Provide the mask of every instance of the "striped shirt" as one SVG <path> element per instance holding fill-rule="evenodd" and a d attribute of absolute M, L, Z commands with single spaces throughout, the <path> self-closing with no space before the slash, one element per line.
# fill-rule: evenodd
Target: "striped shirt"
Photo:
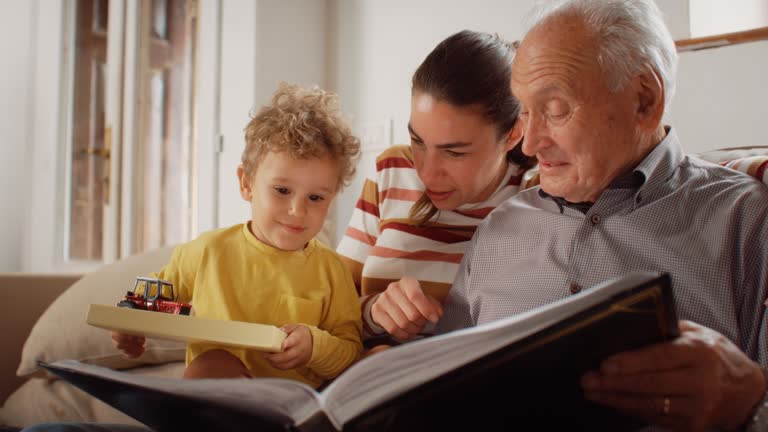
<path fill-rule="evenodd" d="M 410 146 L 395 146 L 385 150 L 376 160 L 376 179 L 366 179 L 363 189 L 344 236 L 336 250 L 352 271 L 355 282 L 363 298 L 363 312 L 365 333 L 369 335 L 384 332 L 370 320 L 370 299 L 387 288 L 388 284 L 405 276 L 409 276 L 419 280 L 425 292 L 442 302 L 447 295 L 467 245 L 480 221 L 502 202 L 519 191 L 524 171 L 515 164 L 510 164 L 505 177 L 493 194 L 484 202 L 463 205 L 452 211 L 440 211 L 424 225 L 418 226 L 408 218 L 412 206 L 424 193 L 425 188 L 416 171 Z"/>
<path fill-rule="evenodd" d="M 536 187 L 520 193 L 501 205 L 480 225 L 462 262 L 436 331 L 443 332 L 487 322 L 529 310 L 634 270 L 670 272 L 679 318 L 698 322 L 725 335 L 750 357 L 764 367 L 768 365 L 768 327 L 765 304 L 768 292 L 768 186 L 744 174 L 684 155 L 673 129 L 667 136 L 635 169 L 646 179 L 636 187 L 607 189 L 585 213 L 571 206 L 563 206 Z"/>

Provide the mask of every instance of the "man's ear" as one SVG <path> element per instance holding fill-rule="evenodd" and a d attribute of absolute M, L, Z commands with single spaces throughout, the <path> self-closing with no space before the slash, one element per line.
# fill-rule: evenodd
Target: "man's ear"
<path fill-rule="evenodd" d="M 250 202 L 252 198 L 251 178 L 245 174 L 243 165 L 239 165 L 237 169 L 237 174 L 239 182 L 240 190 L 241 197 L 245 200 Z"/>
<path fill-rule="evenodd" d="M 636 114 L 639 126 L 650 131 L 657 130 L 662 120 L 664 113 L 665 97 L 663 80 L 655 68 L 648 66 L 645 72 L 635 77 L 635 84 L 637 99 L 637 110 Z"/>
<path fill-rule="evenodd" d="M 505 151 L 507 152 L 513 149 L 520 141 L 524 133 L 523 128 L 522 122 L 519 117 L 512 128 L 508 134 L 507 139 L 505 143 Z"/>

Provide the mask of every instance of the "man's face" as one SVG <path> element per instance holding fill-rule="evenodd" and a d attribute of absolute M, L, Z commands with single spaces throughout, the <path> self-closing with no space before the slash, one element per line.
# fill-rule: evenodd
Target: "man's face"
<path fill-rule="evenodd" d="M 638 106 L 632 84 L 615 93 L 610 91 L 597 61 L 596 41 L 589 35 L 581 22 L 573 18 L 556 18 L 532 30 L 522 43 L 514 60 L 511 83 L 513 93 L 521 100 L 524 129 L 523 151 L 529 155 L 536 155 L 539 161 L 541 186 L 544 191 L 572 202 L 594 202 L 613 180 L 634 167 L 638 160 L 639 148 L 635 114 Z"/>

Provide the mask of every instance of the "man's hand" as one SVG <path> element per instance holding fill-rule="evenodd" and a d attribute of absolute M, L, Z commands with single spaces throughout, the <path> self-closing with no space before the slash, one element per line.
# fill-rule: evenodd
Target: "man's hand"
<path fill-rule="evenodd" d="M 417 335 L 421 332 L 428 321 L 436 323 L 439 319 L 443 312 L 440 302 L 423 292 L 418 281 L 413 278 L 405 277 L 398 281 L 390 283 L 386 290 L 378 296 L 371 308 L 371 315 L 374 321 L 392 335 L 401 339 L 408 339 Z"/>
<path fill-rule="evenodd" d="M 145 337 L 139 336 L 128 335 L 113 331 L 112 334 L 113 345 L 127 356 L 131 358 L 136 358 L 143 354 L 145 350 Z"/>
<path fill-rule="evenodd" d="M 765 394 L 767 384 L 760 367 L 724 336 L 713 330 L 688 321 L 681 321 L 680 326 L 681 336 L 673 341 L 654 345 L 637 351 L 621 353 L 605 360 L 599 370 L 585 374 L 582 383 L 587 398 L 626 413 L 675 430 L 698 431 L 713 427 L 733 430 L 749 421 L 749 415 Z"/>
<path fill-rule="evenodd" d="M 282 352 L 263 354 L 264 358 L 274 367 L 281 370 L 293 369 L 305 366 L 311 358 L 313 346 L 313 341 L 311 333 L 308 327 L 298 324 L 288 324 L 280 328 L 288 334 L 282 343 Z"/>

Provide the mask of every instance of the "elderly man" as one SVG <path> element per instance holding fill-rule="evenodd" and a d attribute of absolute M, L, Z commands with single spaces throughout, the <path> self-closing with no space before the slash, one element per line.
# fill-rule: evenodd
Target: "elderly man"
<path fill-rule="evenodd" d="M 685 156 L 674 130 L 660 123 L 673 94 L 677 56 L 673 41 L 653 0 L 573 0 L 545 6 L 522 41 L 513 64 L 511 88 L 521 101 L 525 134 L 523 151 L 540 159 L 540 187 L 524 191 L 499 206 L 480 226 L 461 265 L 443 312 L 428 302 L 415 281 L 406 280 L 382 293 L 386 307 L 373 311 L 376 322 L 396 322 L 387 331 L 401 335 L 418 332 L 427 318 L 441 315 L 437 331 L 447 331 L 490 321 L 534 308 L 633 270 L 667 271 L 672 277 L 681 323 L 681 336 L 672 342 L 607 358 L 598 371 L 587 373 L 582 382 L 587 398 L 671 429 L 701 430 L 712 426 L 730 430 L 749 426 L 768 431 L 768 413 L 765 404 L 767 382 L 763 370 L 768 364 L 768 333 L 764 303 L 768 294 L 768 188 L 750 177 Z"/>

